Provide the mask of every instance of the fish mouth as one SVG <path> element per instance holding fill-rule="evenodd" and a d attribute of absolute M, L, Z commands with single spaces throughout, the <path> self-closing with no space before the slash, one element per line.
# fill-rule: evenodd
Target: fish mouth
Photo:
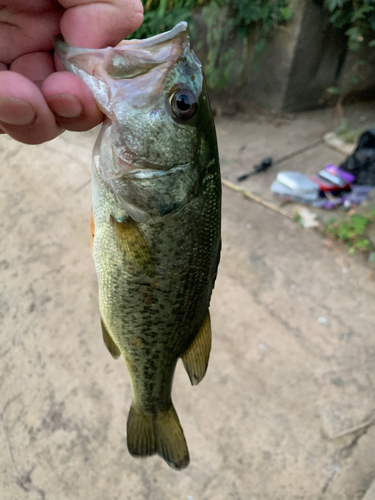
<path fill-rule="evenodd" d="M 187 22 L 180 22 L 170 30 L 166 32 L 144 39 L 137 39 L 123 40 L 116 46 L 117 48 L 134 47 L 135 45 L 140 48 L 147 48 L 154 47 L 158 45 L 164 44 L 174 39 L 179 38 L 183 40 L 187 38 L 189 31 Z M 70 47 L 65 41 L 62 35 L 60 34 L 54 38 L 54 46 L 58 53 L 66 54 L 68 50 L 75 55 L 79 53 L 95 52 L 107 49 L 91 49 L 79 47 Z"/>
<path fill-rule="evenodd" d="M 156 179 L 190 167 L 193 162 L 187 161 L 164 164 L 153 162 L 139 156 L 125 147 L 122 151 L 116 151 L 111 133 L 111 122 L 106 119 L 98 137 L 94 148 L 93 157 L 97 157 L 100 165 L 100 172 L 106 182 L 116 182 L 120 180 L 126 181 L 146 179 Z M 118 189 L 112 186 L 115 191 Z"/>
<path fill-rule="evenodd" d="M 157 178 L 166 175 L 171 174 L 177 170 L 189 167 L 190 163 L 188 162 L 175 164 L 166 166 L 152 163 L 142 159 L 137 159 L 130 162 L 127 161 L 114 155 L 116 159 L 117 166 L 115 175 L 109 175 L 108 177 L 112 179 L 116 178 L 143 179 L 148 179 Z"/>
<path fill-rule="evenodd" d="M 175 27 L 168 31 L 154 36 L 149 38 L 140 40 L 141 39 L 124 40 L 117 45 L 117 47 L 133 46 L 136 45 L 140 48 L 154 47 L 154 46 L 166 43 L 177 38 L 181 38 L 184 41 L 187 37 L 189 32 L 188 28 L 188 24 L 185 22 L 179 22 Z"/>
<path fill-rule="evenodd" d="M 67 69 L 81 78 L 91 90 L 98 105 L 103 112 L 112 119 L 114 107 L 120 102 L 124 100 L 124 95 L 130 96 L 138 101 L 136 106 L 141 107 L 157 96 L 163 88 L 164 80 L 173 66 L 183 55 L 191 54 L 195 62 L 200 68 L 200 63 L 190 49 L 187 22 L 181 22 L 168 32 L 157 35 L 147 39 L 137 40 L 123 40 L 118 46 L 99 49 L 92 49 L 73 47 L 68 46 L 61 35 L 56 37 L 54 43 L 56 53 Z"/>
<path fill-rule="evenodd" d="M 106 67 L 106 71 L 111 74 L 111 65 L 115 68 L 119 63 L 122 74 L 121 78 L 124 78 L 124 65 L 120 64 L 120 60 L 113 55 L 114 50 L 118 53 L 126 54 L 127 58 L 126 63 L 129 69 L 135 64 L 139 67 L 142 62 L 147 64 L 153 62 L 155 66 L 160 64 L 164 64 L 169 61 L 175 61 L 186 48 L 189 47 L 189 32 L 187 22 L 180 22 L 171 30 L 146 39 L 139 39 L 123 40 L 115 47 L 110 47 L 99 49 L 92 49 L 77 47 L 72 47 L 67 44 L 61 34 L 56 36 L 54 40 L 54 44 L 55 50 L 63 62 L 67 66 L 72 65 L 74 72 L 74 66 L 93 75 L 96 66 L 100 64 Z M 92 61 L 89 65 L 88 57 Z M 130 75 L 130 78 L 138 75 Z M 112 64 L 108 64 L 111 59 Z"/>
<path fill-rule="evenodd" d="M 137 179 L 151 179 L 156 178 L 167 175 L 172 175 L 178 170 L 184 169 L 189 167 L 190 163 L 189 162 L 181 164 L 176 164 L 165 169 L 165 167 L 159 166 L 152 166 L 155 168 L 149 170 L 145 169 L 136 169 L 132 171 L 128 174 L 130 178 Z M 154 167 L 159 168 L 158 170 Z"/>

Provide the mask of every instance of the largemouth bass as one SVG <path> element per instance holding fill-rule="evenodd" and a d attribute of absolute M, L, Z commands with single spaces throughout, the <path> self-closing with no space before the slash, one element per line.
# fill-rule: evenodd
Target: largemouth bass
<path fill-rule="evenodd" d="M 95 50 L 68 47 L 61 38 L 56 41 L 56 49 L 66 68 L 80 76 L 89 87 L 106 117 L 93 151 L 92 174 L 92 250 L 99 282 L 99 300 L 104 342 L 115 359 L 123 355 L 129 372 L 133 395 L 127 426 L 128 449 L 132 456 L 146 456 L 158 453 L 172 468 L 181 469 L 189 464 L 189 454 L 183 431 L 171 399 L 172 382 L 177 361 L 181 358 L 193 385 L 198 384 L 205 375 L 211 347 L 211 333 L 209 305 L 220 256 L 221 185 L 216 133 L 202 69 L 196 55 L 190 49 L 187 24 L 182 22 L 169 32 L 144 40 L 124 41 L 114 48 Z"/>

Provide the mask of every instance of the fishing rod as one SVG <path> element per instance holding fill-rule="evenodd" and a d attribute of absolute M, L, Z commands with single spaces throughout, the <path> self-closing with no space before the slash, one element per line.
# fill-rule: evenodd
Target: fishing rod
<path fill-rule="evenodd" d="M 251 176 L 267 170 L 272 166 L 274 166 L 286 161 L 296 156 L 316 147 L 324 143 L 324 139 L 320 139 L 309 145 L 299 149 L 275 161 L 270 157 L 265 158 L 260 164 L 254 166 L 254 168 L 252 172 L 242 175 L 237 178 L 237 181 L 241 182 L 245 180 Z"/>

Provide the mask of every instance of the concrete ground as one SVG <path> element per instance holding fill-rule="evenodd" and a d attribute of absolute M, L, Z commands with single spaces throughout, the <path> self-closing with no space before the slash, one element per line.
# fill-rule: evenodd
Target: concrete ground
<path fill-rule="evenodd" d="M 334 109 L 329 109 L 297 115 L 290 118 L 274 118 L 268 115 L 243 115 L 240 119 L 217 121 L 217 129 L 219 141 L 223 146 L 221 150 L 221 163 L 223 177 L 236 184 L 238 176 L 252 171 L 255 165 L 260 164 L 265 158 L 270 157 L 276 161 L 301 149 L 311 146 L 308 150 L 272 167 L 265 172 L 251 177 L 244 181 L 239 183 L 240 187 L 282 208 L 293 217 L 295 204 L 286 204 L 283 199 L 274 197 L 271 192 L 270 187 L 278 172 L 287 170 L 298 171 L 308 176 L 316 174 L 328 164 L 340 164 L 345 158 L 344 154 L 326 146 L 323 140 L 325 133 L 336 129 L 338 124 L 342 123 Z M 359 103 L 347 107 L 346 117 L 347 129 L 352 130 L 354 134 L 375 126 L 375 101 L 368 103 Z M 329 211 L 316 209 L 310 205 L 309 209 L 323 222 L 334 216 L 338 218 L 343 217 L 342 210 Z"/>
<path fill-rule="evenodd" d="M 319 500 L 351 500 L 374 500 L 375 458 L 375 325 L 374 317 L 375 275 L 363 259 L 349 256 L 346 249 L 276 213 L 223 188 L 223 254 L 211 309 L 214 339 L 208 374 L 198 387 L 191 387 L 181 363 L 175 376 L 173 398 L 190 447 L 191 465 L 182 472 L 172 471 L 159 457 L 135 460 L 128 455 L 126 444 L 126 420 L 131 398 L 129 380 L 123 361 L 113 361 L 103 344 L 99 324 L 96 276 L 89 249 L 90 157 L 95 131 L 85 134 L 65 134 L 49 144 L 27 147 L 1 135 L 0 139 L 0 500 Z M 249 169 L 265 156 L 281 156 L 318 139 L 330 126 L 330 114 L 322 112 L 303 115 L 291 121 L 276 123 L 265 118 L 219 119 L 217 123 L 224 177 L 230 178 Z M 301 165 L 312 174 L 331 161 L 340 161 L 341 155 L 323 145 L 288 164 L 293 170 Z M 266 197 L 276 170 L 246 181 L 246 187 Z"/>

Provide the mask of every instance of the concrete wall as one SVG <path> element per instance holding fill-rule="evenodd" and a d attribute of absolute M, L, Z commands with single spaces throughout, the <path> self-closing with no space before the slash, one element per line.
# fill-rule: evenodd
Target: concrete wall
<path fill-rule="evenodd" d="M 365 47 L 358 52 L 348 52 L 340 75 L 338 86 L 347 89 L 350 85 L 351 91 L 347 94 L 354 96 L 362 97 L 368 99 L 375 99 L 375 48 Z M 353 76 L 358 80 L 354 85 L 352 80 Z"/>
<path fill-rule="evenodd" d="M 351 86 L 353 92 L 367 93 L 366 97 L 371 96 L 371 89 L 375 89 L 375 49 L 365 48 L 359 52 L 350 52 L 347 48 L 347 41 L 344 31 L 335 28 L 329 21 L 329 13 L 322 7 L 322 0 L 296 0 L 293 6 L 293 18 L 285 25 L 279 26 L 270 33 L 264 51 L 260 56 L 259 69 L 254 69 L 252 47 L 252 32 L 249 36 L 249 54 L 242 74 L 233 79 L 222 92 L 212 92 L 214 97 L 228 99 L 229 96 L 237 99 L 243 97 L 246 106 L 246 101 L 251 101 L 268 110 L 276 111 L 297 112 L 322 107 L 332 103 L 332 98 L 326 90 L 331 87 L 342 87 L 346 90 Z M 198 55 L 204 62 L 206 57 L 204 45 L 201 41 Z M 358 82 L 355 86 L 350 82 L 354 73 L 358 76 Z M 200 28 L 200 39 L 205 38 L 204 28 Z M 238 52 L 239 48 L 233 39 L 233 46 Z M 368 61 L 363 65 L 357 65 L 362 60 Z"/>
<path fill-rule="evenodd" d="M 271 32 L 267 41 L 264 51 L 261 55 L 259 61 L 259 69 L 253 69 L 252 59 L 246 70 L 246 78 L 245 85 L 248 97 L 264 108 L 277 111 L 282 109 L 291 76 L 291 70 L 300 34 L 305 5 L 305 0 L 297 0 L 293 7 L 293 18 L 289 23 L 278 27 Z"/>
<path fill-rule="evenodd" d="M 327 88 L 337 86 L 347 53 L 347 42 L 344 32 L 333 27 L 329 22 L 329 15 L 318 3 L 311 0 L 305 0 L 304 5 L 304 11 L 299 35 L 296 45 L 286 92 L 282 106 L 282 110 L 294 112 L 319 107 L 325 104 L 327 96 Z"/>

